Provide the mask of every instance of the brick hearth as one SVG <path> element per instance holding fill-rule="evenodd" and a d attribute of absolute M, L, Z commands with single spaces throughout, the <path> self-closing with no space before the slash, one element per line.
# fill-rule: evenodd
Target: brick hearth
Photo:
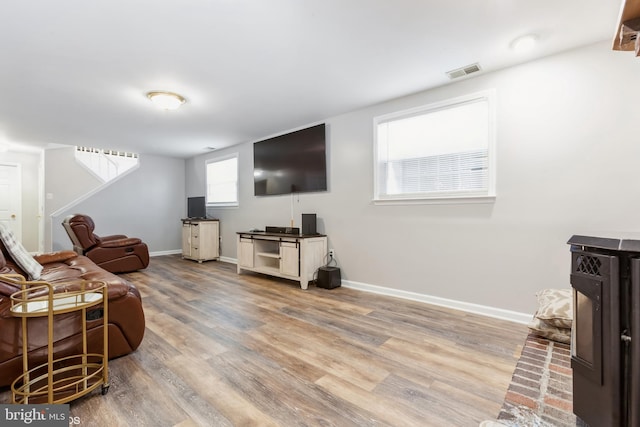
<path fill-rule="evenodd" d="M 562 427 L 567 426 L 587 426 L 581 420 L 577 420 L 572 411 L 572 373 L 570 365 L 570 349 L 569 345 L 545 339 L 531 334 L 527 338 L 520 357 L 513 374 L 511 383 L 506 394 L 504 403 L 498 418 L 499 422 L 508 425 L 521 425 Z"/>

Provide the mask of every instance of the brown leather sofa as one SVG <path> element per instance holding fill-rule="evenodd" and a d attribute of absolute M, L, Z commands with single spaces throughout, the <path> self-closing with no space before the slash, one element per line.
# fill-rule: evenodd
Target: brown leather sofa
<path fill-rule="evenodd" d="M 109 303 L 108 308 L 109 350 L 109 358 L 115 358 L 133 352 L 141 343 L 145 329 L 145 322 L 140 293 L 134 285 L 122 278 L 99 267 L 87 257 L 79 255 L 72 251 L 62 251 L 33 257 L 43 266 L 40 280 L 59 285 L 55 292 L 64 292 L 66 283 L 71 286 L 81 280 L 98 280 L 107 282 Z M 22 373 L 22 362 L 21 319 L 11 316 L 10 309 L 11 304 L 9 296 L 20 289 L 0 276 L 0 387 L 7 386 Z M 80 353 L 82 349 L 81 328 L 81 312 L 55 315 L 54 330 L 54 358 Z M 29 366 L 35 366 L 47 361 L 47 335 L 46 318 L 29 318 Z M 103 346 L 103 322 L 99 307 L 87 311 L 87 338 L 89 352 L 101 353 Z M 27 276 L 9 254 L 4 246 L 0 241 L 0 274 L 8 274 L 15 273 Z"/>
<path fill-rule="evenodd" d="M 95 225 L 91 217 L 81 214 L 67 216 L 63 221 L 63 225 L 73 244 L 74 251 L 89 258 L 102 268 L 113 273 L 129 272 L 147 268 L 149 261 L 149 254 L 147 245 L 138 238 L 134 238 L 123 235 L 98 236 L 94 233 Z"/>

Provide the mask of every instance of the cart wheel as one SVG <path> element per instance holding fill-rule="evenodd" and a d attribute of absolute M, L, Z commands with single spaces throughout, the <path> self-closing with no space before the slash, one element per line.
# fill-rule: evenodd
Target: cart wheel
<path fill-rule="evenodd" d="M 104 385 L 103 384 L 101 392 L 103 396 L 107 394 L 109 389 L 109 385 Z"/>

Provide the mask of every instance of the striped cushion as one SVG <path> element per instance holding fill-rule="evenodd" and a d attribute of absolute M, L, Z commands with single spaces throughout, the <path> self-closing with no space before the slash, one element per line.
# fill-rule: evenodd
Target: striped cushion
<path fill-rule="evenodd" d="M 0 224 L 0 239 L 9 253 L 10 253 L 13 259 L 28 276 L 29 280 L 39 280 L 43 267 L 29 254 L 21 243 L 17 241 L 13 232 L 2 224 Z"/>

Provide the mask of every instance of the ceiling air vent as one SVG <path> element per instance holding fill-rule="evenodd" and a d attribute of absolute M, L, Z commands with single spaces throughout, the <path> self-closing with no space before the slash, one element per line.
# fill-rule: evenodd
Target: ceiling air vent
<path fill-rule="evenodd" d="M 446 73 L 451 80 L 466 76 L 473 73 L 481 71 L 480 64 L 476 63 L 464 67 L 449 71 Z"/>

